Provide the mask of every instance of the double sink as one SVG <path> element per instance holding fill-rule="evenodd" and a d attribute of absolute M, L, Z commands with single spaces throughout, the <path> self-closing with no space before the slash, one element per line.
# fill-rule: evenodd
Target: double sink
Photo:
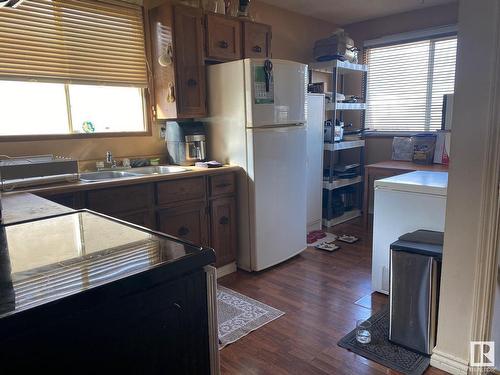
<path fill-rule="evenodd" d="M 115 170 L 110 170 L 94 172 L 82 173 L 80 175 L 80 180 L 84 182 L 94 182 L 115 179 L 135 177 L 145 176 L 152 175 L 162 175 L 183 172 L 190 170 L 179 166 L 151 166 L 149 167 L 145 167 L 133 168 L 119 171 Z"/>

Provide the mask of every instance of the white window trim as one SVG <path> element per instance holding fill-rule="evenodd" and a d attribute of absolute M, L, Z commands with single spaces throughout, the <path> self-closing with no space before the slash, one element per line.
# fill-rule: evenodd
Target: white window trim
<path fill-rule="evenodd" d="M 364 41 L 363 46 L 365 48 L 370 48 L 393 44 L 407 43 L 408 42 L 419 40 L 450 36 L 458 33 L 458 27 L 455 23 L 455 25 L 449 25 L 438 27 L 430 28 L 408 32 L 388 35 L 383 37 Z"/>
<path fill-rule="evenodd" d="M 383 37 L 364 41 L 363 44 L 363 48 L 373 48 L 397 44 L 401 44 L 419 40 L 445 38 L 449 36 L 457 35 L 458 31 L 458 24 L 454 24 L 408 32 L 388 35 Z M 368 130 L 364 133 L 366 137 L 381 138 L 402 136 L 410 137 L 422 132 L 431 133 L 437 132 L 434 130 L 410 131 L 385 131 L 372 129 L 374 130 Z"/>

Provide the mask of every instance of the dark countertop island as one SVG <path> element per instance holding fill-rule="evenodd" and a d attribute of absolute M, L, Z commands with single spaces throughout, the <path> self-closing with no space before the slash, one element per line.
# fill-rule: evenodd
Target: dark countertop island
<path fill-rule="evenodd" d="M 2 199 L 5 224 L 0 227 L 0 358 L 3 373 L 10 374 L 40 371 L 52 373 L 140 373 L 144 374 L 169 373 L 210 373 L 209 320 L 207 297 L 207 277 L 204 267 L 216 261 L 213 250 L 189 243 L 87 210 L 74 211 L 60 206 L 61 211 L 51 202 L 25 193 Z M 42 212 L 53 216 L 40 218 Z M 45 209 L 40 204 L 47 203 Z"/>

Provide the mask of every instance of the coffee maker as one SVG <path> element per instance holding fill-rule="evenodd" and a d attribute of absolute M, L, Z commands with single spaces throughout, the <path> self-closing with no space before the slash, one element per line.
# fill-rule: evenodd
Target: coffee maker
<path fill-rule="evenodd" d="M 200 161 L 205 161 L 206 157 L 206 133 L 204 124 L 201 122 L 195 122 L 191 121 L 181 122 L 167 121 L 166 126 L 166 138 L 168 163 L 171 164 L 186 166 L 191 166 Z"/>

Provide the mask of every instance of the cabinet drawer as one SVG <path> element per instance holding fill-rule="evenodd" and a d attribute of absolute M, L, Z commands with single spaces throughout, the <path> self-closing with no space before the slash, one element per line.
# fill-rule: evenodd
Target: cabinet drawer
<path fill-rule="evenodd" d="M 217 60 L 235 60 L 241 58 L 241 25 L 239 21 L 234 19 L 230 19 L 223 16 L 208 14 L 206 17 L 206 24 L 207 28 L 206 37 L 206 42 L 207 58 Z"/>
<path fill-rule="evenodd" d="M 88 208 L 99 212 L 110 214 L 127 211 L 144 210 L 152 206 L 152 185 L 136 185 L 114 188 L 90 191 L 87 194 Z"/>
<path fill-rule="evenodd" d="M 231 194 L 235 192 L 236 188 L 236 184 L 235 177 L 234 173 L 230 173 L 228 174 L 224 174 L 210 177 L 210 196 L 217 196 L 227 194 Z"/>
<path fill-rule="evenodd" d="M 162 182 L 157 184 L 157 201 L 159 205 L 164 205 L 178 202 L 188 200 L 205 199 L 205 186 L 203 177 L 195 177 L 197 178 L 192 178 Z"/>
<path fill-rule="evenodd" d="M 243 22 L 243 58 L 266 58 L 271 56 L 271 27 L 268 25 L 251 22 Z"/>

